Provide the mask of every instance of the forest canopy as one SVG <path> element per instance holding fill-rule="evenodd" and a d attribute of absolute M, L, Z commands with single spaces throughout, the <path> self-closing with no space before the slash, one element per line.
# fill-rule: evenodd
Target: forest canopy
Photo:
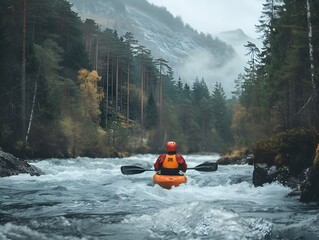
<path fill-rule="evenodd" d="M 1 82 L 0 93 L 0 147 L 19 156 L 33 157 L 116 156 L 135 153 L 158 152 L 163 150 L 164 143 L 169 140 L 178 141 L 179 149 L 182 153 L 205 152 L 224 152 L 235 146 L 248 146 L 269 135 L 292 128 L 305 127 L 318 132 L 318 16 L 313 9 L 318 9 L 319 0 L 299 1 L 266 1 L 260 20 L 260 24 L 257 28 L 263 38 L 263 46 L 260 50 L 251 41 L 246 44 L 249 60 L 243 73 L 235 80 L 237 87 L 234 99 L 227 99 L 221 82 L 217 82 L 211 91 L 207 88 L 206 79 L 196 78 L 191 86 L 176 78 L 167 60 L 154 58 L 149 49 L 138 42 L 130 31 L 120 37 L 115 29 L 101 29 L 93 19 L 81 20 L 76 12 L 71 10 L 71 4 L 64 0 L 12 0 L 0 2 L 0 48 L 2 53 L 0 57 Z"/>

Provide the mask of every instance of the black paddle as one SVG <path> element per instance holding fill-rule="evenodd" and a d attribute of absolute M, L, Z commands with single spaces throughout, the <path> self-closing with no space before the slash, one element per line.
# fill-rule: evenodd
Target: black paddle
<path fill-rule="evenodd" d="M 153 169 L 145 169 L 141 167 L 137 166 L 121 166 L 121 170 L 122 174 L 129 175 L 138 174 L 142 173 L 146 171 L 156 171 Z M 194 170 L 206 172 L 216 171 L 218 168 L 218 164 L 214 162 L 205 162 L 193 168 L 189 168 L 186 170 Z"/>
<path fill-rule="evenodd" d="M 129 175 L 138 174 L 142 173 L 146 171 L 154 171 L 154 169 L 145 169 L 141 167 L 135 166 L 121 166 L 121 170 L 122 174 Z"/>
<path fill-rule="evenodd" d="M 197 167 L 191 168 L 187 168 L 187 170 L 194 170 L 206 172 L 216 171 L 218 168 L 218 164 L 214 162 L 205 162 L 201 164 L 196 166 Z"/>

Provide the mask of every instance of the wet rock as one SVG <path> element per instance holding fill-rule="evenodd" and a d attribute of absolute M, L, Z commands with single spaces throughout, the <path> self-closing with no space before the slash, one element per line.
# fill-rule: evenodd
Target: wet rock
<path fill-rule="evenodd" d="M 319 202 L 319 145 L 318 143 L 316 151 L 316 155 L 313 162 L 313 165 L 308 169 L 307 170 L 305 174 L 305 178 L 301 185 L 301 190 L 300 201 L 305 202 L 309 202 L 314 201 Z"/>
<path fill-rule="evenodd" d="M 267 165 L 265 164 L 256 164 L 254 165 L 253 178 L 253 182 L 254 186 L 261 186 L 266 183 L 271 183 L 272 181 L 268 173 L 269 171 L 269 169 Z"/>
<path fill-rule="evenodd" d="M 284 185 L 291 188 L 296 192 L 299 190 L 301 181 L 299 178 L 293 176 L 287 166 L 280 166 L 282 167 L 274 166 L 270 166 L 266 164 L 258 164 L 258 163 L 254 165 L 253 178 L 253 182 L 254 186 L 259 187 L 257 186 L 262 186 L 267 183 L 278 182 L 279 182 Z"/>
<path fill-rule="evenodd" d="M 19 174 L 22 173 L 27 173 L 31 175 L 32 176 L 38 176 L 44 173 L 39 169 L 29 164 L 24 160 L 19 159 L 15 157 L 11 154 L 1 151 L 0 152 L 0 177 L 6 177 Z"/>
<path fill-rule="evenodd" d="M 217 161 L 218 164 L 221 165 L 240 164 L 248 164 L 252 165 L 253 163 L 253 154 L 247 149 L 239 149 L 241 150 L 236 150 L 224 155 L 219 159 Z"/>

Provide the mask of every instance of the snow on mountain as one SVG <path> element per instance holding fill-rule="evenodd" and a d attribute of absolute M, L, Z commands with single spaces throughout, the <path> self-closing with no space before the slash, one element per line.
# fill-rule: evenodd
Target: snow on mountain
<path fill-rule="evenodd" d="M 162 58 L 167 59 L 175 74 L 175 79 L 181 78 L 183 82 L 192 85 L 195 78 L 204 79 L 210 89 L 214 86 L 215 82 L 221 82 L 227 95 L 230 96 L 234 88 L 234 80 L 243 70 L 246 60 L 239 55 L 243 55 L 240 46 L 247 43 L 248 37 L 240 30 L 218 34 L 214 36 L 199 33 L 190 26 L 183 23 L 181 19 L 172 15 L 164 8 L 150 4 L 145 0 L 69 0 L 73 5 L 73 10 L 77 12 L 82 19 L 91 18 L 103 28 L 115 29 L 121 37 L 127 32 L 132 32 L 137 40 L 149 50 L 155 58 Z"/>

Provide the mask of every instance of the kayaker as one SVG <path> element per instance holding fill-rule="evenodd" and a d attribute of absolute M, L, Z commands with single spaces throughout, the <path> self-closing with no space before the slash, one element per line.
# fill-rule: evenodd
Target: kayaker
<path fill-rule="evenodd" d="M 182 175 L 186 172 L 187 168 L 187 165 L 185 160 L 183 156 L 182 155 L 177 153 L 177 145 L 174 141 L 170 141 L 166 143 L 166 153 L 164 153 L 159 156 L 154 164 L 155 171 L 162 175 Z"/>

